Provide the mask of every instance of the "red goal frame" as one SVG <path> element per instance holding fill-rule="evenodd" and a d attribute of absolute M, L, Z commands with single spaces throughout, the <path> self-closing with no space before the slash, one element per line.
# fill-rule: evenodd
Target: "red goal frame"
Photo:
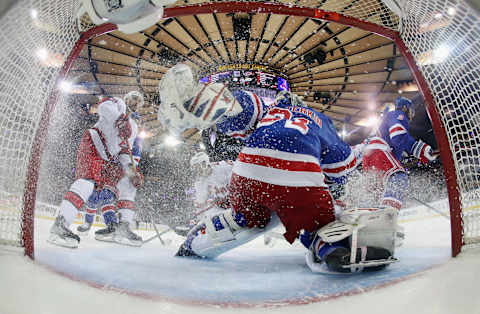
<path fill-rule="evenodd" d="M 448 140 L 445 127 L 441 120 L 430 89 L 425 79 L 419 69 L 414 58 L 402 40 L 398 32 L 379 25 L 333 12 L 325 11 L 320 9 L 261 2 L 219 2 L 214 3 L 204 3 L 168 8 L 164 9 L 164 18 L 200 14 L 223 13 L 266 13 L 304 17 L 329 21 L 358 28 L 382 36 L 391 40 L 396 44 L 411 71 L 422 94 L 429 114 L 440 151 L 447 187 L 450 209 L 452 256 L 459 255 L 463 243 L 462 214 L 460 196 L 453 157 Z M 23 199 L 23 216 L 22 237 L 26 255 L 34 260 L 34 212 L 40 164 L 43 152 L 52 114 L 55 108 L 59 92 L 58 88 L 52 92 L 42 113 L 39 126 L 36 131 L 28 166 L 26 182 Z M 69 70 L 80 53 L 85 43 L 91 38 L 117 30 L 116 25 L 107 23 L 91 29 L 81 34 L 80 38 L 76 43 L 57 77 L 55 86 L 58 86 L 60 81 L 68 75 Z"/>

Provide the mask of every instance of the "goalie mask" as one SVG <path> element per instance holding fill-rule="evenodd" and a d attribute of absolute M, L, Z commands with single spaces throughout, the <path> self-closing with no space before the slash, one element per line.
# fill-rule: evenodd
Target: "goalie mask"
<path fill-rule="evenodd" d="M 133 113 L 137 112 L 138 110 L 144 106 L 144 98 L 142 94 L 140 92 L 136 91 L 132 91 L 128 93 L 124 96 L 124 101 L 129 111 Z"/>
<path fill-rule="evenodd" d="M 198 82 L 198 78 L 195 72 L 191 68 L 184 64 L 178 64 L 170 69 L 163 77 L 159 84 L 160 106 L 158 112 L 158 119 L 165 127 L 178 133 L 180 133 L 189 128 L 206 129 L 221 121 L 223 118 L 236 115 L 242 111 L 240 104 L 239 104 L 224 84 L 216 83 L 203 84 Z"/>

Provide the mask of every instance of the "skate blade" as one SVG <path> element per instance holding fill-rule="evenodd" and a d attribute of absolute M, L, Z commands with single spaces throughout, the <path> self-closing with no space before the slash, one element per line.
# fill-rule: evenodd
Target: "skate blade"
<path fill-rule="evenodd" d="M 89 231 L 85 231 L 81 232 L 83 231 L 78 231 L 78 228 L 77 230 L 77 234 L 81 237 L 87 237 L 89 235 Z"/>
<path fill-rule="evenodd" d="M 121 245 L 131 246 L 136 247 L 140 247 L 143 245 L 143 241 L 142 240 L 134 241 L 123 238 L 114 238 L 113 241 L 114 242 Z"/>
<path fill-rule="evenodd" d="M 386 266 L 388 265 L 400 261 L 396 258 L 391 258 L 387 259 L 373 260 L 361 262 L 353 264 L 346 265 L 342 265 L 342 268 L 350 268 L 352 272 L 357 272 L 361 271 L 366 268 L 380 266 L 384 265 Z"/>
<path fill-rule="evenodd" d="M 99 241 L 106 242 L 115 242 L 112 236 L 108 237 L 95 235 L 95 239 Z"/>
<path fill-rule="evenodd" d="M 63 247 L 68 248 L 78 248 L 79 242 L 74 239 L 66 239 L 59 236 L 55 234 L 50 234 L 49 239 L 48 237 L 47 242 L 54 245 Z"/>

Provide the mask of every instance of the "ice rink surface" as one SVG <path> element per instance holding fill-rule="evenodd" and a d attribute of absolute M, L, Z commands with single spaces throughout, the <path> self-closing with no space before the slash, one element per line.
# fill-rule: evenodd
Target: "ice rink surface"
<path fill-rule="evenodd" d="M 469 249 L 456 258 L 450 258 L 449 220 L 419 207 L 401 219 L 407 235 L 404 245 L 397 251 L 400 262 L 381 272 L 351 275 L 325 275 L 312 273 L 305 264 L 303 248 L 298 243 L 290 247 L 286 241 L 275 239 L 267 246 L 262 237 L 213 261 L 184 259 L 172 257 L 183 239 L 172 232 L 166 233 L 162 238 L 168 243 L 164 246 L 156 239 L 139 248 L 126 247 L 93 240 L 93 233 L 83 238 L 79 249 L 74 250 L 55 247 L 45 242 L 52 221 L 36 218 L 36 263 L 9 249 L 0 249 L 0 314 L 27 313 L 194 313 L 294 313 L 298 311 L 305 313 L 419 313 L 480 313 L 480 299 L 478 287 L 480 280 L 480 249 Z M 145 239 L 153 233 L 141 232 Z"/>

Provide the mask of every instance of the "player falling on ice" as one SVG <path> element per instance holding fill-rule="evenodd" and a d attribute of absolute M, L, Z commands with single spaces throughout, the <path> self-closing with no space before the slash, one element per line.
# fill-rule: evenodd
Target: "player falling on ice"
<path fill-rule="evenodd" d="M 213 258 L 253 239 L 282 222 L 286 230 L 284 237 L 290 244 L 304 232 L 302 243 L 308 247 L 307 262 L 311 269 L 316 271 L 316 264 L 326 264 L 330 271 L 348 272 L 370 267 L 380 268 L 393 261 L 394 226 L 395 214 L 378 209 L 363 213 L 349 212 L 344 221 L 335 221 L 333 200 L 325 181 L 325 173 L 344 177 L 360 162 L 360 158 L 338 136 L 331 120 L 326 116 L 306 107 L 296 95 L 289 92 L 281 92 L 267 113 L 263 101 L 253 93 L 239 90 L 232 93 L 222 84 L 200 84 L 189 66 L 179 64 L 170 69 L 161 80 L 159 87 L 161 102 L 158 114 L 163 124 L 180 131 L 190 127 L 204 129 L 214 125 L 217 131 L 227 134 L 245 134 L 245 145 L 234 164 L 230 187 L 230 209 L 211 216 L 198 223 L 188 234 L 176 255 L 209 258 Z M 368 229 L 371 220 L 377 222 L 374 228 L 383 230 L 384 241 L 375 241 L 380 246 L 368 246 L 368 233 L 360 234 L 359 229 Z"/>
<path fill-rule="evenodd" d="M 125 95 L 124 100 L 128 110 L 127 115 L 132 131 L 128 141 L 128 146 L 124 141 L 123 148 L 119 154 L 119 160 L 125 170 L 122 177 L 116 186 L 116 194 L 111 193 L 108 189 L 98 190 L 94 191 L 87 201 L 86 206 L 85 222 L 76 229 L 82 235 L 86 235 L 90 230 L 98 207 L 100 206 L 106 227 L 106 228 L 95 231 L 95 239 L 102 241 L 111 242 L 134 246 L 141 246 L 143 242 L 141 237 L 131 231 L 130 226 L 133 220 L 135 207 L 135 198 L 137 189 L 142 185 L 143 177 L 138 168 L 138 164 L 141 158 L 142 144 L 143 140 L 138 135 L 138 128 L 137 121 L 140 122 L 140 117 L 137 111 L 142 108 L 144 103 L 143 97 L 138 91 L 132 91 Z M 117 220 L 116 211 L 119 215 L 120 221 Z"/>

